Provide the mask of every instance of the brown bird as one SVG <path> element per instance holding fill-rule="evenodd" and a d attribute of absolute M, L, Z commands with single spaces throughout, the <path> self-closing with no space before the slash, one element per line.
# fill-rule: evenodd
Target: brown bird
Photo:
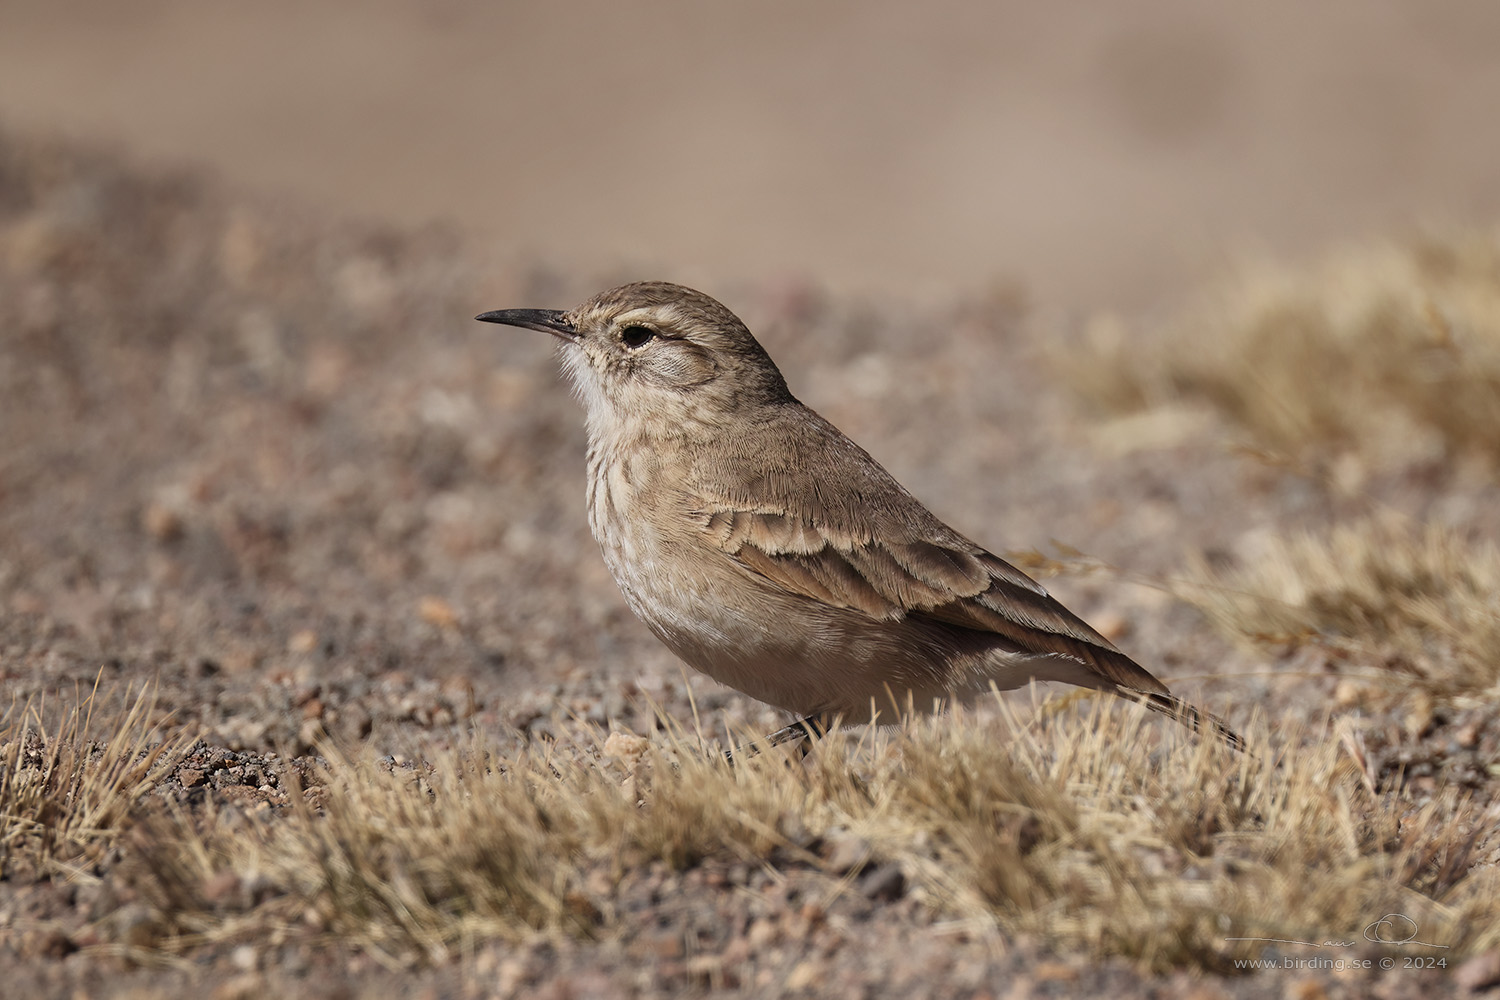
<path fill-rule="evenodd" d="M 586 409 L 589 522 L 610 570 L 633 612 L 682 660 L 723 683 L 797 716 L 798 721 L 766 738 L 772 745 L 848 723 L 897 718 L 905 707 L 928 712 L 945 701 L 1039 681 L 1058 681 L 1122 695 L 1198 729 L 1206 725 L 1237 749 L 1243 741 L 1218 720 L 1193 708 L 1019 570 L 943 523 L 858 445 L 792 395 L 779 369 L 743 323 L 723 305 L 701 292 L 661 281 L 608 289 L 572 310 L 518 309 L 485 312 L 476 319 L 547 332 L 562 341 L 561 360 Z"/>

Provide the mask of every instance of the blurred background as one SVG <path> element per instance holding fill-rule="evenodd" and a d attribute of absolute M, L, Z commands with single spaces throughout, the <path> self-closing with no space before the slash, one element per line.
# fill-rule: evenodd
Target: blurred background
<path fill-rule="evenodd" d="M 1338 240 L 1433 225 L 1486 223 L 1500 213 L 1500 5 L 1488 0 L 1203 3 L 1199 0 L 1139 0 L 1130 4 L 764 2 L 745 5 L 585 0 L 539 4 L 385 0 L 209 4 L 188 0 L 8 0 L 0 9 L 0 125 L 110 142 L 146 161 L 210 167 L 233 184 L 289 194 L 307 204 L 406 225 L 445 221 L 477 233 L 504 257 L 590 271 L 622 267 L 690 282 L 807 280 L 838 291 L 909 299 L 1020 285 L 1035 306 L 1146 308 L 1247 250 L 1297 256 Z"/>

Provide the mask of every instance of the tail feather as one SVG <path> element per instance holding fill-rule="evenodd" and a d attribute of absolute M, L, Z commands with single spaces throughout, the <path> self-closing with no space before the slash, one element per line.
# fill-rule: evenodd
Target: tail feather
<path fill-rule="evenodd" d="M 1247 749 L 1246 740 L 1211 713 L 1203 711 L 1168 693 L 1142 691 L 1122 686 L 1118 690 L 1121 695 L 1139 702 L 1152 710 L 1168 716 L 1196 732 L 1210 731 L 1233 750 L 1244 753 Z"/>

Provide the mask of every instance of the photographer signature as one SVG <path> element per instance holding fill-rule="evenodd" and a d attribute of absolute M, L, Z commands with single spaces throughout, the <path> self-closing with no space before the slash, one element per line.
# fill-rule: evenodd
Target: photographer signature
<path fill-rule="evenodd" d="M 1414 946 L 1447 950 L 1450 946 L 1417 940 L 1418 926 L 1409 916 L 1397 913 L 1387 913 L 1364 927 L 1363 936 L 1367 942 L 1389 946 Z M 1253 937 L 1227 937 L 1225 941 L 1241 941 L 1299 945 L 1317 948 L 1354 947 L 1358 941 L 1331 939 L 1322 942 L 1271 937 Z"/>

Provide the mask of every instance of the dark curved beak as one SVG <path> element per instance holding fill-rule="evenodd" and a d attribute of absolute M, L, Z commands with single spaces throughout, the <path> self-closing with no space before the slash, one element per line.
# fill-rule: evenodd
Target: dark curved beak
<path fill-rule="evenodd" d="M 563 311 L 542 309 L 511 309 L 485 312 L 475 317 L 478 321 L 509 325 L 549 333 L 569 343 L 578 340 L 578 332 Z"/>

